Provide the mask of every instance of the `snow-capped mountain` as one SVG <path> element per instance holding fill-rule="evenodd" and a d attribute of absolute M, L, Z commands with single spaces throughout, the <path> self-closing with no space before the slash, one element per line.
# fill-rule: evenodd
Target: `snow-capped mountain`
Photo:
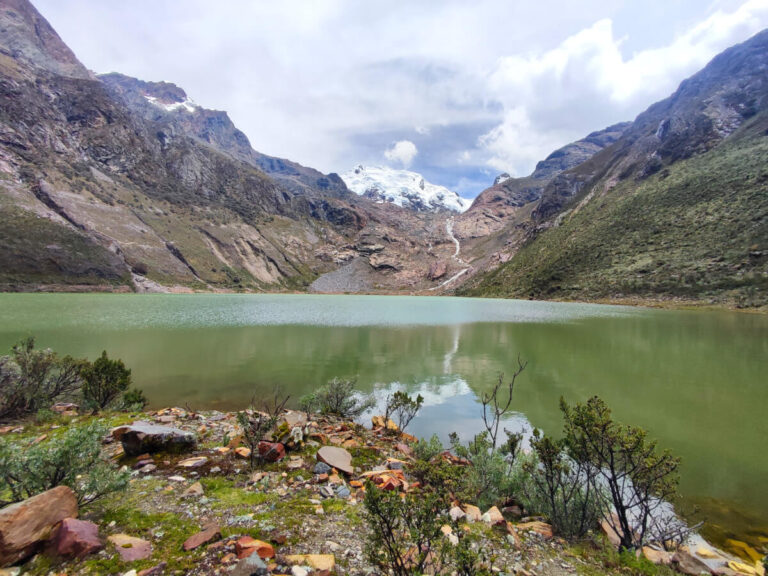
<path fill-rule="evenodd" d="M 463 212 L 469 208 L 471 202 L 461 197 L 456 193 L 444 187 L 427 182 L 421 174 L 405 170 L 400 170 L 379 166 L 359 166 L 340 175 L 349 189 L 359 195 L 364 195 L 380 202 L 388 202 L 417 211 L 435 211 L 446 210 L 458 212 Z"/>

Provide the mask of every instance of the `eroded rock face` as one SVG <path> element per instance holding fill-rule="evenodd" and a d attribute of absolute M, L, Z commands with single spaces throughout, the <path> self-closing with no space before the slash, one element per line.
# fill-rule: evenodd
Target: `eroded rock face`
<path fill-rule="evenodd" d="M 194 434 L 173 427 L 158 425 L 142 421 L 137 421 L 130 425 L 115 428 L 112 433 L 113 437 L 121 441 L 126 455 L 133 456 L 160 451 L 171 452 L 183 452 L 194 448 L 196 441 Z"/>
<path fill-rule="evenodd" d="M 60 486 L 23 501 L 6 507 L 0 510 L 0 567 L 11 565 L 32 555 L 51 535 L 59 523 L 65 519 L 77 517 L 78 513 L 77 497 L 69 487 Z"/>

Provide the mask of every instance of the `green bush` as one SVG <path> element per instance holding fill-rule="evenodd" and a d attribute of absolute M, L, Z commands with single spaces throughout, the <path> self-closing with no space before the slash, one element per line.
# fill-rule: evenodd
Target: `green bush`
<path fill-rule="evenodd" d="M 112 360 L 108 358 L 106 351 L 103 351 L 101 356 L 91 364 L 84 366 L 81 373 L 83 380 L 83 402 L 86 407 L 95 411 L 103 410 L 113 405 L 120 394 L 128 389 L 131 383 L 131 370 L 126 368 L 121 359 Z"/>
<path fill-rule="evenodd" d="M 596 527 L 604 512 L 602 495 L 595 492 L 596 488 L 591 475 L 595 473 L 594 469 L 570 458 L 566 453 L 564 440 L 554 440 L 541 434 L 535 429 L 531 441 L 534 457 L 526 461 L 522 467 L 525 474 L 523 486 L 524 502 L 526 509 L 542 513 L 548 517 L 556 533 L 563 537 L 570 539 L 582 538 L 588 531 Z"/>
<path fill-rule="evenodd" d="M 74 400 L 79 392 L 82 382 L 81 373 L 88 361 L 75 359 L 69 356 L 60 357 L 50 349 L 39 350 L 34 348 L 35 340 L 30 337 L 13 346 L 11 354 L 0 358 L 0 420 L 19 418 L 37 413 L 40 409 L 47 409 L 56 402 Z"/>
<path fill-rule="evenodd" d="M 108 432 L 108 427 L 98 422 L 86 425 L 73 427 L 45 441 L 31 446 L 0 437 L 0 502 L 4 505 L 22 500 L 60 485 L 70 486 L 76 494 L 81 505 L 88 504 L 112 492 L 126 489 L 130 472 L 118 470 L 101 452 L 102 439 Z"/>
<path fill-rule="evenodd" d="M 371 395 L 364 395 L 354 388 L 355 380 L 344 380 L 335 378 L 316 392 L 317 404 L 321 413 L 338 416 L 347 419 L 355 419 L 374 406 L 375 401 Z"/>
<path fill-rule="evenodd" d="M 143 410 L 149 402 L 142 390 L 133 388 L 126 391 L 123 394 L 121 402 L 121 410 L 129 412 L 134 412 Z"/>
<path fill-rule="evenodd" d="M 385 422 L 392 418 L 396 418 L 398 427 L 400 431 L 404 431 L 416 415 L 423 404 L 424 399 L 420 394 L 414 399 L 406 393 L 401 391 L 397 391 L 388 397 L 385 410 Z"/>
<path fill-rule="evenodd" d="M 447 501 L 435 492 L 407 493 L 403 499 L 397 491 L 383 491 L 369 482 L 366 488 L 364 503 L 366 520 L 369 527 L 365 549 L 366 555 L 370 562 L 389 571 L 396 576 L 408 576 L 414 574 L 424 574 L 429 569 L 431 573 L 442 574 L 448 557 L 450 545 L 441 531 L 441 527 L 445 522 L 444 513 Z"/>

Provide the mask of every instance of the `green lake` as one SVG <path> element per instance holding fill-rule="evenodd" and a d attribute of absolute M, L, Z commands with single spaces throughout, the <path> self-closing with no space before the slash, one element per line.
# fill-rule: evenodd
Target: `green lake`
<path fill-rule="evenodd" d="M 423 394 L 427 403 L 408 431 L 420 437 L 457 431 L 466 438 L 481 428 L 479 394 L 493 383 L 500 372 L 512 373 L 518 354 L 529 365 L 518 381 L 514 402 L 517 412 L 506 427 L 537 427 L 556 435 L 561 429 L 558 398 L 580 402 L 595 394 L 607 401 L 618 420 L 645 427 L 661 444 L 683 458 L 681 488 L 685 508 L 700 507 L 697 516 L 708 520 L 707 535 L 721 542 L 728 536 L 754 542 L 768 533 L 768 316 L 721 311 L 665 311 L 598 305 L 429 297 L 285 295 L 202 295 L 0 294 L 0 351 L 5 351 L 24 336 L 35 335 L 39 347 L 50 347 L 62 353 L 95 358 L 103 349 L 132 367 L 135 385 L 143 389 L 155 407 L 177 405 L 200 409 L 233 409 L 245 406 L 252 397 L 271 394 L 277 385 L 296 399 L 334 377 L 357 378 L 359 388 L 382 397 L 395 388 Z"/>

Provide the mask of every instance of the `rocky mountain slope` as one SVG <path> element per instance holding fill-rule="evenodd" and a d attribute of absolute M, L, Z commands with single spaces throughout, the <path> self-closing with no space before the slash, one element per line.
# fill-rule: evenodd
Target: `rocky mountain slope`
<path fill-rule="evenodd" d="M 579 165 L 557 175 L 547 184 L 532 212 L 523 248 L 498 270 L 475 278 L 462 292 L 475 295 L 593 299 L 598 298 L 679 298 L 751 305 L 765 304 L 768 293 L 768 72 L 768 30 L 724 52 L 700 72 L 683 82 L 672 96 L 650 107 L 627 128 L 618 140 Z"/>
<path fill-rule="evenodd" d="M 359 195 L 367 197 L 379 203 L 389 203 L 418 212 L 438 212 L 442 211 L 463 212 L 469 208 L 470 202 L 448 188 L 430 183 L 420 174 L 406 170 L 400 170 L 379 166 L 367 166 L 359 165 L 340 176 L 349 189 Z"/>
<path fill-rule="evenodd" d="M 194 104 L 181 89 L 169 83 L 149 83 L 114 74 L 97 79 L 82 66 L 40 14 L 25 0 L 0 1 L 0 215 L 3 219 L 0 250 L 0 286 L 5 289 L 155 289 L 170 288 L 271 290 L 302 289 L 317 277 L 354 261 L 367 272 L 362 290 L 390 290 L 433 285 L 427 277 L 431 264 L 453 252 L 452 243 L 445 233 L 443 218 L 415 214 L 392 205 L 385 208 L 350 192 L 339 177 L 253 151 L 249 143 L 224 112 L 206 110 Z"/>

